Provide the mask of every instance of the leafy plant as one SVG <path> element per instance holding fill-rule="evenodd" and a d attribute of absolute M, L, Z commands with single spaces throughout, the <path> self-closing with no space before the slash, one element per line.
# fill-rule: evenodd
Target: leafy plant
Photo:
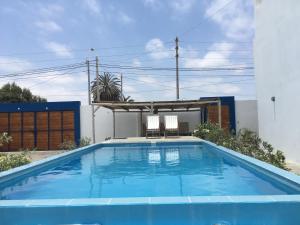
<path fill-rule="evenodd" d="M 20 166 L 30 163 L 30 159 L 29 155 L 25 152 L 21 152 L 23 153 L 0 153 L 0 171 L 4 171 L 10 169 Z"/>
<path fill-rule="evenodd" d="M 263 140 L 255 133 L 247 129 L 241 130 L 235 135 L 220 128 L 218 124 L 204 123 L 205 124 L 200 124 L 193 134 L 194 136 L 213 142 L 217 144 L 234 150 L 241 153 L 258 159 L 267 162 L 283 169 L 289 170 L 286 166 L 285 159 L 283 152 L 279 150 L 275 150 L 270 144 Z"/>
<path fill-rule="evenodd" d="M 94 102 L 101 101 L 118 101 L 122 98 L 121 94 L 120 81 L 117 77 L 110 73 L 106 72 L 103 73 L 105 74 L 97 76 L 93 82 L 92 80 L 92 90 L 93 98 Z"/>
<path fill-rule="evenodd" d="M 65 140 L 59 145 L 61 146 L 59 146 L 61 150 L 72 150 L 76 148 L 77 147 L 75 142 L 70 140 Z"/>
<path fill-rule="evenodd" d="M 85 137 L 84 137 L 80 139 L 80 142 L 79 147 L 83 147 L 91 144 L 91 138 Z"/>
<path fill-rule="evenodd" d="M 0 134 L 0 147 L 4 145 L 4 144 L 8 144 L 9 143 L 13 140 L 11 136 L 9 136 L 7 132 L 4 132 Z"/>

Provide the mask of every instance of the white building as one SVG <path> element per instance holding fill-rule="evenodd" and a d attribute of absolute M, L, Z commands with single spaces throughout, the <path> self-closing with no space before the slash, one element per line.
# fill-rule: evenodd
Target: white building
<path fill-rule="evenodd" d="M 255 68 L 257 91 L 259 132 L 260 136 L 271 144 L 276 148 L 284 151 L 288 161 L 292 161 L 300 163 L 300 0 L 255 0 L 255 37 L 254 48 Z"/>

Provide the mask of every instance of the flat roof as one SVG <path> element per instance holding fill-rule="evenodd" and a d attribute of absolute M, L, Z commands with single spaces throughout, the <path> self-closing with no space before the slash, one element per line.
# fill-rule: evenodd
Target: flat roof
<path fill-rule="evenodd" d="M 201 107 L 206 106 L 210 104 L 216 104 L 220 103 L 220 98 L 208 98 L 210 99 L 190 100 L 167 101 L 159 101 L 137 102 L 126 102 L 106 101 L 94 103 L 92 103 L 92 105 L 100 107 L 104 107 L 110 109 L 114 111 L 139 112 L 150 112 L 155 110 L 159 112 L 168 111 L 192 111 L 199 110 Z"/>

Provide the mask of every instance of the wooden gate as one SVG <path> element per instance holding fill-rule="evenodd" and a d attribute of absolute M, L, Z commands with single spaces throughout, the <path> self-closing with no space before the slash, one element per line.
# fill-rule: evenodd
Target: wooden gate
<path fill-rule="evenodd" d="M 205 99 L 209 100 L 216 99 L 220 99 L 221 101 L 221 127 L 225 130 L 232 132 L 235 132 L 236 128 L 235 111 L 235 101 L 233 96 L 226 96 L 224 97 L 220 97 L 202 98 L 200 99 Z M 218 105 L 216 104 L 211 104 L 207 105 L 203 112 L 204 121 L 202 122 L 218 123 L 219 119 L 219 114 Z"/>
<path fill-rule="evenodd" d="M 79 117 L 80 102 L 51 102 L 47 103 L 17 104 L 0 104 L 0 132 L 7 132 L 14 140 L 9 144 L 1 147 L 0 151 L 16 151 L 20 149 L 31 148 L 29 149 L 36 148 L 39 150 L 51 150 L 58 149 L 61 143 L 66 140 L 78 143 L 80 134 Z M 14 109 L 18 109 L 16 113 Z"/>

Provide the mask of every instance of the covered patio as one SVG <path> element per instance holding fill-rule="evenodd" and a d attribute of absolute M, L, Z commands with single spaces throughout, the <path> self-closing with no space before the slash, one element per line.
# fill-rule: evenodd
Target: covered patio
<path fill-rule="evenodd" d="M 116 138 L 116 114 L 121 113 L 138 113 L 139 115 L 140 137 L 144 136 L 143 135 L 143 127 L 142 129 L 143 121 L 143 114 L 152 114 L 169 113 L 196 112 L 200 112 L 199 115 L 201 117 L 200 121 L 204 122 L 207 117 L 204 112 L 207 107 L 212 105 L 216 105 L 218 110 L 217 117 L 217 122 L 221 127 L 222 121 L 222 113 L 221 102 L 220 98 L 211 98 L 207 99 L 193 100 L 171 101 L 131 102 L 112 102 L 104 101 L 102 102 L 92 103 L 92 122 L 93 136 L 93 140 L 95 140 L 95 114 L 97 110 L 101 107 L 107 108 L 112 111 L 113 119 L 113 138 Z"/>

